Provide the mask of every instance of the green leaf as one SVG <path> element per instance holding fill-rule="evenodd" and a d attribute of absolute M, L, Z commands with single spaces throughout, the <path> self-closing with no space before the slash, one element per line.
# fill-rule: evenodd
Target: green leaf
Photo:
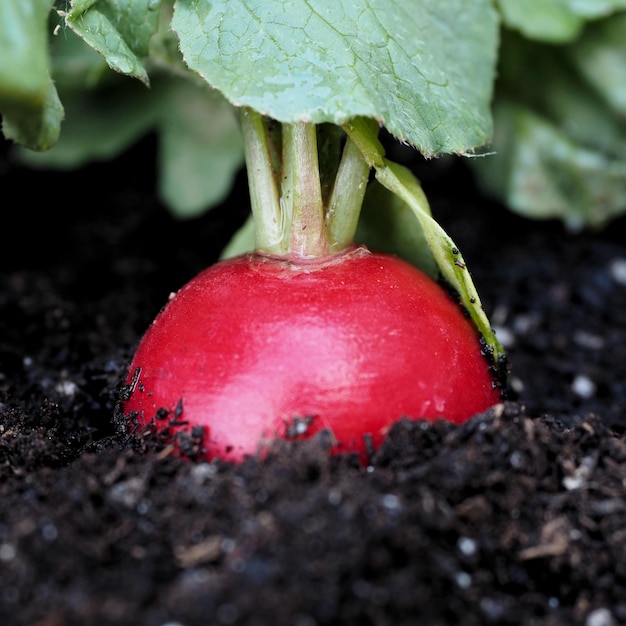
<path fill-rule="evenodd" d="M 248 106 L 281 122 L 342 123 L 358 115 L 376 119 L 396 137 L 414 145 L 425 154 L 465 153 L 485 143 L 491 134 L 490 107 L 498 31 L 497 15 L 490 0 L 414 0 L 411 4 L 398 0 L 354 0 L 348 3 L 325 0 L 219 0 L 176 0 L 172 26 L 178 34 L 186 63 L 234 104 Z"/>
<path fill-rule="evenodd" d="M 487 157 L 472 163 L 482 186 L 490 193 L 503 200 L 510 209 L 532 219 L 561 219 L 572 231 L 586 227 L 601 228 L 613 218 L 626 211 L 626 156 L 618 157 L 584 147 L 547 118 L 538 115 L 530 109 L 513 102 L 501 100 L 494 111 L 497 135 L 494 147 L 499 157 Z M 621 152 L 626 155 L 626 145 L 622 138 Z"/>
<path fill-rule="evenodd" d="M 167 101 L 163 102 L 159 124 L 160 137 L 159 160 L 160 171 L 159 186 L 161 197 L 177 216 L 187 218 L 199 215 L 225 198 L 232 187 L 236 173 L 243 167 L 243 143 L 235 111 L 218 93 L 208 88 L 203 89 L 179 79 L 167 93 Z"/>
<path fill-rule="evenodd" d="M 7 107 L 14 108 L 21 105 L 41 107 L 46 97 L 50 77 L 47 50 L 47 30 L 48 16 L 54 0 L 4 0 L 0 4 L 0 49 L 2 53 L 2 62 L 0 62 L 0 110 L 4 111 Z"/>
<path fill-rule="evenodd" d="M 589 26 L 583 36 L 575 45 L 568 48 L 568 53 L 573 64 L 584 81 L 601 96 L 614 113 L 614 117 L 626 118 L 626 12 L 613 15 L 610 19 L 602 20 Z"/>
<path fill-rule="evenodd" d="M 572 41 L 579 35 L 587 21 L 607 16 L 614 11 L 626 8 L 626 0 L 522 0 L 497 0 L 502 15 L 503 23 L 513 29 L 517 30 L 528 38 L 547 42 L 560 43 Z"/>
<path fill-rule="evenodd" d="M 560 218 L 572 229 L 603 227 L 612 219 L 626 211 L 626 53 L 626 13 L 621 13 L 587 26 L 576 43 L 560 46 L 533 43 L 509 32 L 503 40 L 497 95 L 494 108 L 495 132 L 492 147 L 496 155 L 473 160 L 472 165 L 482 186 L 516 212 L 534 219 Z"/>
<path fill-rule="evenodd" d="M 345 125 L 344 129 L 356 144 L 361 147 L 364 156 L 375 170 L 376 180 L 401 199 L 412 211 L 422 229 L 423 235 L 441 274 L 445 280 L 458 294 L 461 301 L 484 340 L 496 364 L 502 363 L 505 355 L 504 351 L 492 328 L 483 308 L 469 271 L 459 249 L 436 221 L 432 218 L 427 199 L 418 181 L 408 169 L 398 164 L 388 161 L 384 156 L 384 149 L 378 140 L 373 138 L 370 124 L 360 119 Z M 369 124 L 371 131 L 366 130 Z"/>
<path fill-rule="evenodd" d="M 158 30 L 160 0 L 72 0 L 72 8 L 66 17 L 67 24 L 89 45 L 103 55 L 110 67 L 117 72 L 135 77 L 148 86 L 148 75 L 141 58 L 148 54 L 150 38 Z"/>
<path fill-rule="evenodd" d="M 244 223 L 235 233 L 220 255 L 220 260 L 225 260 L 243 254 L 253 252 L 256 247 L 255 226 L 253 217 L 251 213 Z"/>
<path fill-rule="evenodd" d="M 108 160 L 114 158 L 154 127 L 158 118 L 160 104 L 158 100 L 151 97 L 154 92 L 146 90 L 144 86 L 133 81 L 123 81 L 124 84 L 103 91 L 93 90 L 73 90 L 62 92 L 66 113 L 63 131 L 57 144 L 45 153 L 35 153 L 29 150 L 19 149 L 19 156 L 22 161 L 39 168 L 68 169 L 77 167 L 94 160 Z"/>
<path fill-rule="evenodd" d="M 102 55 L 88 45 L 63 22 L 50 38 L 49 45 L 53 79 L 60 93 L 70 90 L 87 91 L 94 89 L 118 76 L 111 71 Z"/>
<path fill-rule="evenodd" d="M 0 5 L 0 50 L 2 54 L 0 65 L 0 112 L 3 118 L 3 132 L 6 137 L 36 150 L 44 150 L 50 147 L 58 137 L 63 116 L 63 109 L 50 76 L 47 27 L 53 0 L 1 0 Z"/>
<path fill-rule="evenodd" d="M 21 111 L 11 110 L 3 114 L 2 130 L 5 137 L 20 145 L 36 151 L 41 152 L 49 149 L 57 143 L 60 134 L 61 124 L 64 117 L 64 109 L 53 84 L 50 80 L 41 108 L 37 111 L 33 111 L 26 108 Z"/>
<path fill-rule="evenodd" d="M 158 162 L 159 167 L 158 188 L 162 200 L 174 215 L 183 218 L 196 216 L 224 199 L 230 191 L 236 174 L 243 165 L 242 139 L 233 109 L 219 94 L 205 85 L 197 85 L 180 78 L 156 76 L 150 91 L 140 83 L 121 79 L 98 90 L 67 90 L 63 94 L 67 115 L 62 135 L 56 145 L 44 154 L 22 149 L 18 151 L 20 159 L 34 167 L 66 169 L 75 168 L 93 160 L 109 160 L 117 156 L 149 132 L 157 132 L 159 139 Z"/>

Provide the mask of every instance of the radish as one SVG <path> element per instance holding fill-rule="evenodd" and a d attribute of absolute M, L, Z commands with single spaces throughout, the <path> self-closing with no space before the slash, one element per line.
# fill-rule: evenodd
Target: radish
<path fill-rule="evenodd" d="M 325 194 L 321 185 L 315 124 L 284 124 L 278 136 L 275 123 L 246 108 L 241 116 L 256 233 L 254 250 L 221 261 L 199 274 L 174 294 L 143 336 L 128 370 L 123 407 L 132 424 L 142 431 L 154 429 L 175 436 L 184 429 L 202 433 L 200 456 L 238 462 L 260 452 L 276 438 L 307 438 L 326 428 L 332 433 L 333 452 L 356 452 L 363 463 L 381 443 L 391 425 L 402 417 L 463 421 L 501 401 L 495 340 L 487 341 L 473 321 L 443 287 L 425 273 L 395 255 L 376 252 L 353 242 L 361 204 L 372 167 L 380 181 L 411 204 L 417 194 L 405 172 L 384 159 L 382 146 L 356 125 L 346 126 L 343 153 L 332 190 Z M 444 238 L 434 252 L 449 252 L 453 272 L 468 275 L 457 248 Z M 476 294 L 460 282 L 457 287 L 480 315 Z M 271 154 L 282 154 L 278 166 Z M 431 223 L 418 213 L 425 225 Z"/>
<path fill-rule="evenodd" d="M 306 262 L 258 254 L 244 255 L 218 263 L 191 280 L 169 302 L 148 330 L 129 368 L 134 388 L 125 409 L 136 414 L 143 428 L 164 408 L 168 411 L 156 425 L 166 427 L 172 422 L 205 426 L 205 454 L 238 461 L 276 437 L 310 436 L 326 427 L 332 432 L 337 450 L 358 451 L 364 459 L 369 446 L 378 447 L 390 426 L 402 416 L 433 419 L 443 417 L 458 423 L 500 401 L 474 328 L 448 294 L 425 274 L 396 257 L 356 247 L 332 257 Z"/>

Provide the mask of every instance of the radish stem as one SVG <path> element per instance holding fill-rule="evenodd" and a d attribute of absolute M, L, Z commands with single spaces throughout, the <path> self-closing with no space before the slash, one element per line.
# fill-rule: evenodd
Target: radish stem
<path fill-rule="evenodd" d="M 287 250 L 287 243 L 285 235 L 285 216 L 282 210 L 276 174 L 272 167 L 272 147 L 263 118 L 260 114 L 249 108 L 243 108 L 241 115 L 242 134 L 244 138 L 245 156 L 250 195 L 251 207 L 255 225 L 255 246 L 257 250 L 275 254 L 284 254 Z"/>
<path fill-rule="evenodd" d="M 345 145 L 326 214 L 331 253 L 339 252 L 353 244 L 370 172 L 370 167 L 364 158 L 359 147 L 348 137 Z"/>
<path fill-rule="evenodd" d="M 317 148 L 316 129 L 314 124 L 306 123 L 283 124 L 283 190 L 282 197 L 284 210 L 291 214 L 291 235 L 289 247 L 290 252 L 301 257 L 322 257 L 328 254 L 329 249 L 324 217 Z"/>

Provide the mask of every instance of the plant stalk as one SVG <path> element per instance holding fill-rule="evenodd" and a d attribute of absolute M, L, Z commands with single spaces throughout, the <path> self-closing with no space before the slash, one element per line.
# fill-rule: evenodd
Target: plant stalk
<path fill-rule="evenodd" d="M 286 216 L 281 207 L 281 202 L 276 175 L 273 167 L 272 146 L 263 117 L 253 109 L 243 108 L 241 114 L 241 124 L 244 141 L 244 149 L 252 213 L 255 226 L 255 249 L 267 253 L 280 255 L 288 251 L 285 222 Z"/>
<path fill-rule="evenodd" d="M 325 222 L 321 188 L 315 124 L 299 122 L 283 125 L 283 166 L 282 207 L 284 212 L 291 215 L 291 233 L 289 245 L 289 253 L 304 258 L 324 257 L 330 253 Z"/>
<path fill-rule="evenodd" d="M 339 252 L 353 245 L 370 172 L 370 167 L 364 158 L 360 149 L 351 139 L 347 138 L 335 180 L 326 215 L 327 227 L 331 253 Z"/>

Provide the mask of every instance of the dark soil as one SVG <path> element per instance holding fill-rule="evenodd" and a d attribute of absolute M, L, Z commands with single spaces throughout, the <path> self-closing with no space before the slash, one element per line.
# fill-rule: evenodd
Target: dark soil
<path fill-rule="evenodd" d="M 528 222 L 481 196 L 462 160 L 411 161 L 430 198 L 436 215 L 462 249 L 487 311 L 508 349 L 512 371 L 509 401 L 460 427 L 445 423 L 400 422 L 367 468 L 348 456 L 329 456 L 325 439 L 282 443 L 263 461 L 253 458 L 240 465 L 186 461 L 158 452 L 143 452 L 137 442 L 120 432 L 115 419 L 119 387 L 134 346 L 170 293 L 216 259 L 222 246 L 244 218 L 248 204 L 243 174 L 230 200 L 200 219 L 177 223 L 154 197 L 154 142 L 150 137 L 117 161 L 62 174 L 29 171 L 0 156 L 2 201 L 0 316 L 0 623 L 4 626 L 90 626 L 318 625 L 519 624 L 610 626 L 626 623 L 626 221 L 621 218 L 601 233 L 567 233 L 558 222 Z"/>

